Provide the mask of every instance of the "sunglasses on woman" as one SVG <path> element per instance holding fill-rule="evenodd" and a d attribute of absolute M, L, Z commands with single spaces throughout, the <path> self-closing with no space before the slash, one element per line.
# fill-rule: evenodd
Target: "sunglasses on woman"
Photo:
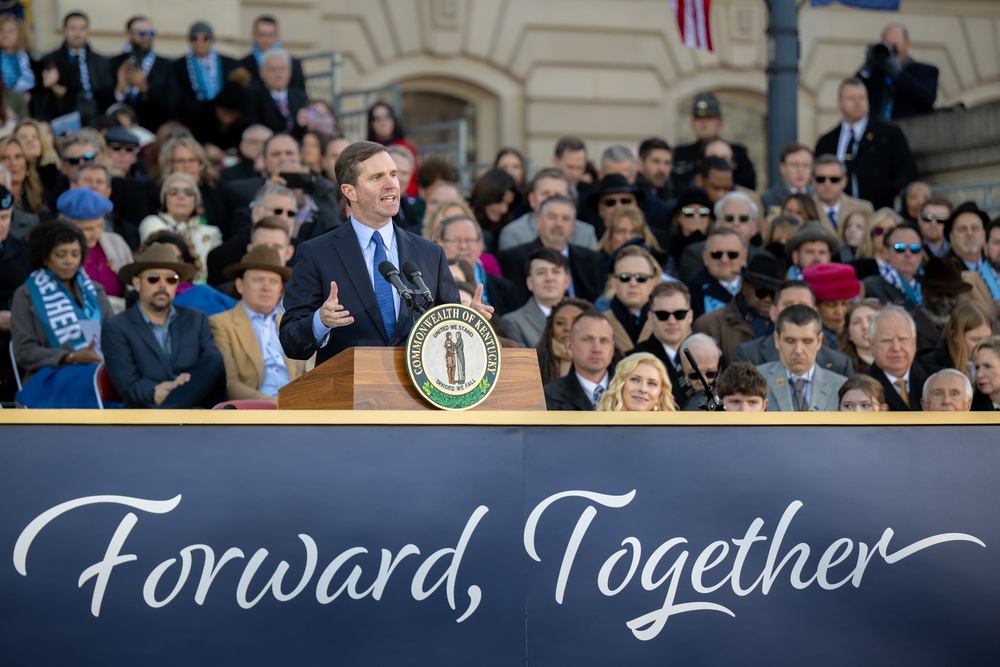
<path fill-rule="evenodd" d="M 189 197 L 193 197 L 195 195 L 195 191 L 191 188 L 178 188 L 174 187 L 167 190 L 167 194 L 170 196 L 176 196 L 181 193 L 182 193 Z"/>
<path fill-rule="evenodd" d="M 161 279 L 170 285 L 176 285 L 179 281 L 179 274 L 174 274 L 162 275 L 158 273 L 150 273 L 145 276 L 147 283 L 151 285 L 154 285 L 159 283 Z"/>
<path fill-rule="evenodd" d="M 698 215 L 702 217 L 708 217 L 711 213 L 710 209 L 705 207 L 693 208 L 695 207 L 686 207 L 681 209 L 682 214 L 686 217 L 690 218 Z"/>

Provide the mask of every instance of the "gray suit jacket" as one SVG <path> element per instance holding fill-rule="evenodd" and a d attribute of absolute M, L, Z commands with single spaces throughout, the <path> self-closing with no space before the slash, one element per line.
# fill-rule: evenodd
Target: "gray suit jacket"
<path fill-rule="evenodd" d="M 767 335 L 745 343 L 737 347 L 729 363 L 744 362 L 749 362 L 757 366 L 770 362 L 778 362 L 779 354 L 775 345 L 773 335 Z M 854 374 L 853 363 L 848 356 L 825 345 L 819 349 L 815 364 L 829 371 L 848 377 Z"/>
<path fill-rule="evenodd" d="M 546 318 L 532 296 L 525 305 L 502 317 L 503 325 L 509 338 L 526 348 L 534 348 L 540 339 L 546 322 Z"/>
<path fill-rule="evenodd" d="M 530 212 L 504 226 L 499 235 L 497 253 L 501 252 L 507 249 L 534 241 L 538 236 L 534 213 Z M 594 227 L 589 223 L 576 219 L 575 229 L 569 241 L 570 245 L 576 245 L 592 250 L 596 250 L 598 241 Z"/>
<path fill-rule="evenodd" d="M 785 369 L 779 361 L 767 363 L 757 367 L 768 383 L 768 402 L 767 411 L 776 411 L 789 412 L 794 411 L 791 386 Z M 838 391 L 847 378 L 817 366 L 814 371 L 810 400 L 810 411 L 837 411 L 839 406 Z"/>

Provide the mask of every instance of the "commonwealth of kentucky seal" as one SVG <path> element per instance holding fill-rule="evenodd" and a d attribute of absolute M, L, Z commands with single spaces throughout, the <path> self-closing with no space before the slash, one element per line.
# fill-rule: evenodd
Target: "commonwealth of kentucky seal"
<path fill-rule="evenodd" d="M 416 390 L 434 406 L 447 410 L 465 410 L 476 406 L 487 398 L 495 386 L 500 369 L 499 343 L 490 324 L 473 309 L 459 304 L 443 304 L 433 308 L 420 317 L 412 329 L 406 344 L 406 359 L 408 374 Z"/>

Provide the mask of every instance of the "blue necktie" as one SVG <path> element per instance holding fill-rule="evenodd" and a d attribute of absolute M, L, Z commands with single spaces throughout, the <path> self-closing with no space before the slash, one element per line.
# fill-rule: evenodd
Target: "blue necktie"
<path fill-rule="evenodd" d="M 378 268 L 381 263 L 387 260 L 386 246 L 380 233 L 377 231 L 371 236 L 376 248 L 373 259 L 373 271 L 375 291 L 382 319 L 388 339 L 392 339 L 395 326 L 396 318 L 392 288 L 388 281 L 381 278 Z"/>

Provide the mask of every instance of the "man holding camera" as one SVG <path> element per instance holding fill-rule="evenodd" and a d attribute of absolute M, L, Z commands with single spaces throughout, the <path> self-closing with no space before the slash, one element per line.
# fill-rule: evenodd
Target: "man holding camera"
<path fill-rule="evenodd" d="M 872 116 L 881 120 L 895 120 L 932 112 L 937 92 L 938 70 L 935 66 L 916 62 L 910 58 L 910 41 L 906 28 L 899 24 L 890 24 L 883 29 L 879 43 L 869 44 L 865 62 L 856 76 L 864 82 L 868 92 Z"/>

